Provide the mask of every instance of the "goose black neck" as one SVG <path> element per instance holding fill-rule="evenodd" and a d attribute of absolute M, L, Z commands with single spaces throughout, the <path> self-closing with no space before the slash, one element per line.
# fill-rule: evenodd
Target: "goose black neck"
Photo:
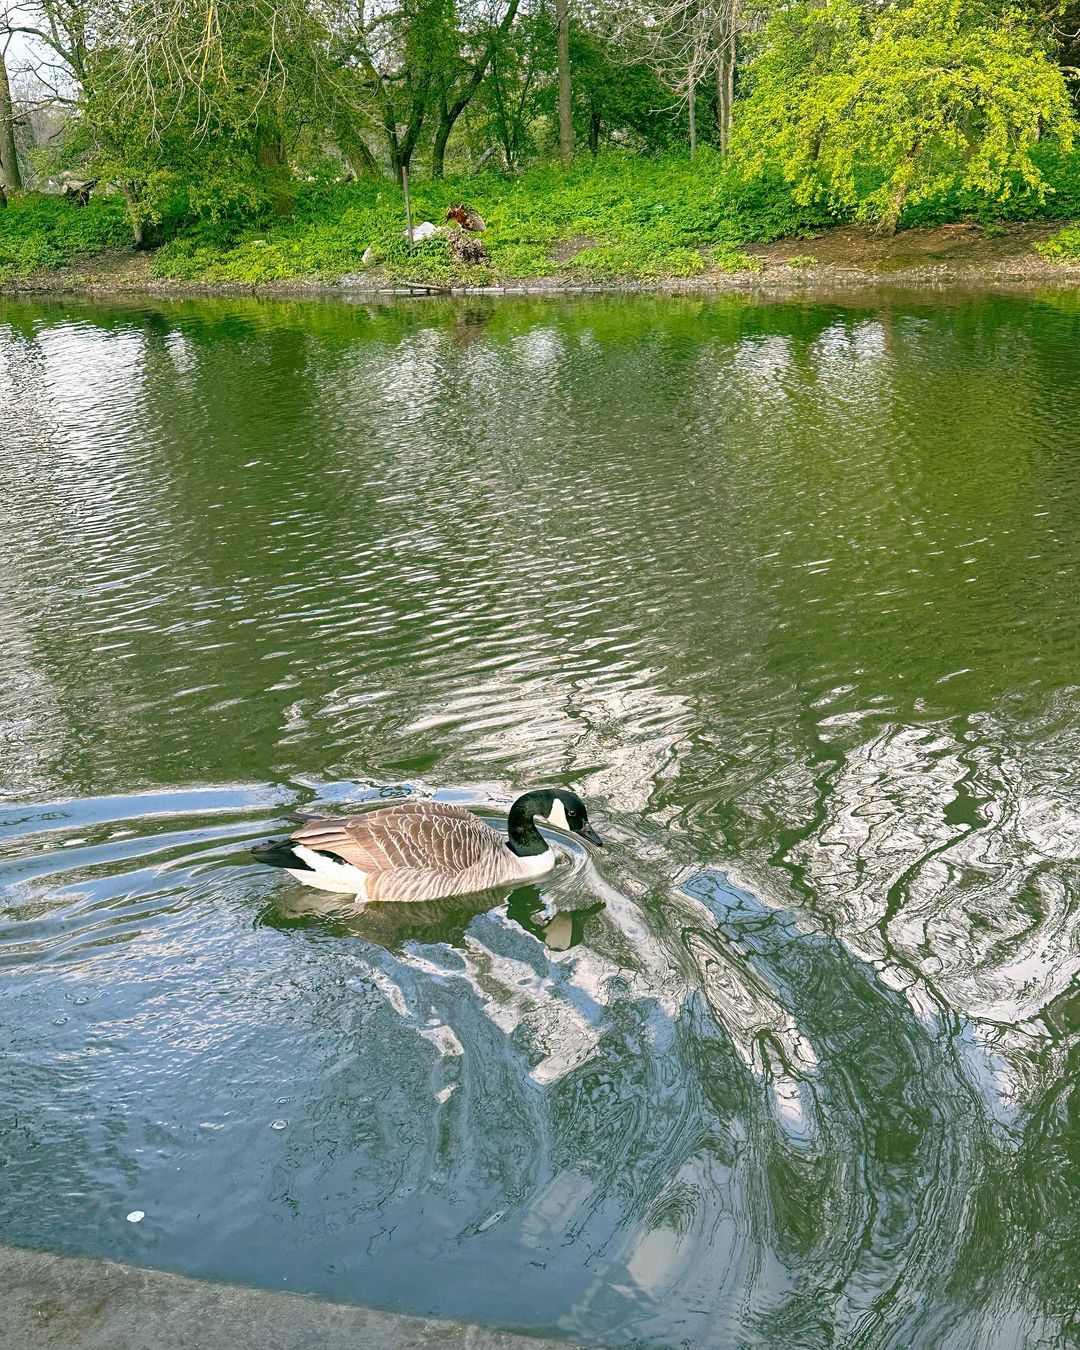
<path fill-rule="evenodd" d="M 534 816 L 538 815 L 546 817 L 552 809 L 553 798 L 551 792 L 529 792 L 515 801 L 510 811 L 508 821 L 508 845 L 511 851 L 520 857 L 532 857 L 544 853 L 550 847 L 534 824 Z"/>

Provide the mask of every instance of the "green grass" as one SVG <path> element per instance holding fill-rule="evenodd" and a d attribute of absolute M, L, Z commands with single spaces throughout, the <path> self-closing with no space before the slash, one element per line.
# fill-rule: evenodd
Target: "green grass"
<path fill-rule="evenodd" d="M 465 199 L 479 210 L 489 224 L 484 239 L 492 267 L 463 269 L 453 265 L 443 240 L 433 240 L 410 251 L 403 243 L 403 204 L 397 188 L 384 181 L 307 185 L 301 193 L 292 217 L 239 227 L 229 222 L 201 225 L 182 232 L 157 253 L 153 268 L 160 277 L 250 283 L 306 277 L 332 279 L 361 270 L 361 257 L 369 245 L 390 281 L 473 284 L 560 275 L 599 281 L 691 276 L 712 266 L 735 271 L 754 264 L 740 245 L 822 227 L 828 223 L 819 210 L 794 205 L 782 184 L 759 184 L 749 191 L 717 158 L 704 153 L 694 164 L 682 158 L 648 159 L 615 154 L 577 165 L 569 175 L 552 167 L 538 167 L 516 179 L 493 174 L 469 178 L 413 182 L 413 220 L 442 224 L 449 203 Z"/>
<path fill-rule="evenodd" d="M 246 285 L 311 278 L 331 280 L 362 271 L 361 255 L 371 246 L 382 278 L 392 282 L 485 284 L 529 278 L 561 277 L 600 282 L 692 276 L 712 267 L 735 272 L 755 266 L 747 244 L 808 235 L 842 222 L 819 206 L 799 205 L 779 177 L 760 176 L 749 181 L 708 149 L 695 160 L 610 153 L 594 161 L 582 158 L 568 175 L 555 166 L 538 166 L 515 178 L 492 173 L 468 178 L 413 181 L 413 220 L 442 223 L 449 203 L 466 199 L 486 217 L 490 268 L 456 267 L 441 238 L 409 250 L 402 239 L 404 218 L 402 196 L 394 184 L 378 178 L 344 185 L 326 177 L 300 186 L 294 211 L 288 217 L 185 219 L 183 202 L 160 230 L 171 237 L 153 254 L 152 271 L 161 278 Z M 62 265 L 83 254 L 131 243 L 119 198 L 99 196 L 84 210 L 53 197 L 26 195 L 0 213 L 0 280 Z M 1080 154 L 1064 155 L 1051 144 L 1036 152 L 1050 189 L 1043 200 L 1021 194 L 992 202 L 968 192 L 946 194 L 903 216 L 902 226 L 967 219 L 1080 218 Z M 1048 256 L 1075 256 L 1075 241 L 1062 233 L 1040 249 Z M 811 257 L 803 253 L 791 261 L 797 267 Z"/>
<path fill-rule="evenodd" d="M 81 255 L 96 253 L 108 248 L 131 245 L 131 234 L 121 203 L 114 198 L 102 197 L 93 199 L 87 207 L 80 207 L 55 196 L 26 194 L 12 198 L 7 209 L 0 211 L 0 282 L 11 280 L 38 270 L 59 268 Z"/>

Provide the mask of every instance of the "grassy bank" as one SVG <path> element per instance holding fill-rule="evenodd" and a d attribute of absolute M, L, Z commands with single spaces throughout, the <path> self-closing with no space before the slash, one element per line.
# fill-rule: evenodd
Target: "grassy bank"
<path fill-rule="evenodd" d="M 846 221 L 819 204 L 798 204 L 780 179 L 745 179 L 708 152 L 695 161 L 615 155 L 579 164 L 570 174 L 543 166 L 515 179 L 493 174 L 413 184 L 413 218 L 442 224 L 448 204 L 465 199 L 485 216 L 490 267 L 456 267 L 442 238 L 408 249 L 402 237 L 404 215 L 401 194 L 391 182 L 373 179 L 347 184 L 326 180 L 301 184 L 290 215 L 252 219 L 186 219 L 183 202 L 158 230 L 162 242 L 149 256 L 148 275 L 160 280 L 243 285 L 310 279 L 329 281 L 364 271 L 362 255 L 372 249 L 368 272 L 389 282 L 482 284 L 552 277 L 594 282 L 690 277 L 712 270 L 737 271 L 757 266 L 747 248 L 780 239 L 807 238 Z M 131 248 L 131 236 L 120 197 L 102 195 L 82 209 L 56 198 L 28 194 L 0 213 L 0 283 L 39 273 L 103 251 Z M 1043 200 L 1019 192 L 1003 202 L 968 193 L 943 194 L 904 216 L 902 228 L 974 219 L 993 231 L 996 220 L 1080 219 L 1080 154 L 1064 155 L 1047 146 L 1040 154 L 1050 190 Z M 1069 259 L 1080 255 L 1080 230 L 1064 230 L 1039 247 L 1047 257 Z"/>

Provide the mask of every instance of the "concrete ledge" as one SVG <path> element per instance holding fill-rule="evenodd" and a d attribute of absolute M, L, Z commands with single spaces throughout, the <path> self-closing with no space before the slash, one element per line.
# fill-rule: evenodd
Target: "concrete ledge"
<path fill-rule="evenodd" d="M 7 1350 L 200 1350 L 552 1350 L 553 1345 L 575 1350 L 569 1343 L 500 1332 L 476 1326 L 403 1316 L 358 1307 L 320 1302 L 297 1294 L 271 1292 L 191 1279 L 104 1261 L 67 1257 L 0 1246 L 0 1341 Z"/>

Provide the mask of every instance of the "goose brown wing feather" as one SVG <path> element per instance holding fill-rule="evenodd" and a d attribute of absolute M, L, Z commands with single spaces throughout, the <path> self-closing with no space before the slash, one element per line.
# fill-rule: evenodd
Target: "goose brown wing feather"
<path fill-rule="evenodd" d="M 461 873 L 482 863 L 499 845 L 499 838 L 489 827 L 465 809 L 444 803 L 412 801 L 349 817 L 310 819 L 292 833 L 291 840 L 310 849 L 329 852 L 373 879 L 384 873 L 407 871 L 444 877 Z"/>

